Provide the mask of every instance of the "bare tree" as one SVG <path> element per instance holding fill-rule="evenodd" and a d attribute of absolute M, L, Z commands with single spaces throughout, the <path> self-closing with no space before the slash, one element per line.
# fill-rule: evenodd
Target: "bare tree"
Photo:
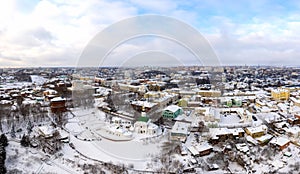
<path fill-rule="evenodd" d="M 15 138 L 16 137 L 15 132 L 15 126 L 14 122 L 12 122 L 11 135 L 12 138 Z"/>
<path fill-rule="evenodd" d="M 180 152 L 181 147 L 181 143 L 178 141 L 173 141 L 171 142 L 167 141 L 169 142 L 164 142 L 162 146 L 162 154 L 161 152 L 160 160 L 164 167 L 163 168 L 162 167 L 163 171 L 168 172 L 172 167 L 172 161 L 171 155 L 176 153 L 179 154 Z"/>
<path fill-rule="evenodd" d="M 3 108 L 4 107 L 0 106 L 0 131 L 3 132 L 2 123 L 2 119 L 4 115 L 3 114 Z"/>
<path fill-rule="evenodd" d="M 10 108 L 11 110 L 10 106 L 8 107 L 9 106 L 0 105 L 0 129 L 2 133 L 3 131 L 3 127 L 2 127 L 3 125 L 2 124 L 4 123 L 4 119 L 6 119 L 6 125 L 7 123 L 9 128 L 11 123 L 10 118 L 11 120 L 10 113 Z"/>
<path fill-rule="evenodd" d="M 26 119 L 26 117 L 27 119 L 30 114 L 30 104 L 26 104 L 22 103 L 20 107 L 20 113 L 23 117 L 25 122 Z"/>
<path fill-rule="evenodd" d="M 52 119 L 55 120 L 56 124 L 59 126 L 61 126 L 66 122 L 67 118 L 67 113 L 62 111 L 59 111 L 54 113 L 51 115 L 55 118 Z"/>
<path fill-rule="evenodd" d="M 30 112 L 33 118 L 33 121 L 36 122 L 37 122 L 40 116 L 41 110 L 41 105 L 38 103 L 34 103 L 36 104 L 32 104 L 30 108 Z"/>
<path fill-rule="evenodd" d="M 198 132 L 200 132 L 201 133 L 205 127 L 205 125 L 203 121 L 199 121 L 198 124 Z"/>
<path fill-rule="evenodd" d="M 166 141 L 168 142 L 164 142 L 162 146 L 162 154 L 168 154 L 170 155 L 176 153 L 180 153 L 181 145 L 182 144 L 178 141 L 170 141 L 172 142 Z"/>

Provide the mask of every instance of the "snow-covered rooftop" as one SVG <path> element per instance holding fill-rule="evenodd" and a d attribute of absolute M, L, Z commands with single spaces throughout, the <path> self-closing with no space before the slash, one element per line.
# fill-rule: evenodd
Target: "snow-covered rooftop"
<path fill-rule="evenodd" d="M 47 126 L 39 126 L 38 129 L 45 137 L 49 137 L 52 136 L 55 130 L 53 127 Z"/>
<path fill-rule="evenodd" d="M 256 138 L 256 140 L 258 140 L 260 142 L 264 142 L 271 139 L 273 136 L 269 134 L 265 134 L 267 135 L 264 135 L 260 137 Z"/>
<path fill-rule="evenodd" d="M 265 125 L 261 125 L 257 127 L 247 127 L 247 129 L 251 134 L 261 132 L 265 132 L 267 130 L 267 126 Z"/>
<path fill-rule="evenodd" d="M 206 143 L 204 144 L 200 144 L 196 146 L 196 149 L 200 152 L 208 150 L 214 148 L 212 146 Z"/>
<path fill-rule="evenodd" d="M 167 111 L 175 112 L 180 109 L 182 108 L 176 105 L 171 105 L 167 107 L 163 110 L 169 110 Z"/>
<path fill-rule="evenodd" d="M 238 150 L 245 153 L 249 151 L 249 148 L 246 143 L 238 143 L 240 144 L 236 144 L 236 146 L 237 150 Z"/>
<path fill-rule="evenodd" d="M 191 123 L 188 123 L 176 121 L 173 127 L 172 128 L 171 133 L 185 134 L 187 135 L 189 130 L 190 124 Z"/>
<path fill-rule="evenodd" d="M 275 137 L 277 138 L 273 138 L 270 142 L 272 144 L 278 145 L 279 146 L 283 146 L 290 142 L 291 141 L 286 138 L 282 137 Z"/>
<path fill-rule="evenodd" d="M 139 106 L 143 106 L 149 108 L 151 108 L 158 104 L 146 101 L 132 101 L 131 104 Z"/>
<path fill-rule="evenodd" d="M 67 99 L 60 97 L 56 97 L 52 99 L 51 98 L 51 102 L 65 101 Z"/>

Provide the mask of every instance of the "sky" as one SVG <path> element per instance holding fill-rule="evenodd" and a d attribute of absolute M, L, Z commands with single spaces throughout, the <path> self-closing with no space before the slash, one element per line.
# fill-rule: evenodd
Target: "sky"
<path fill-rule="evenodd" d="M 206 39 L 213 49 L 222 65 L 253 65 L 300 66 L 300 1 L 296 0 L 221 0 L 191 0 L 187 1 L 177 0 L 125 0 L 121 1 L 107 0 L 12 0 L 0 2 L 0 67 L 28 67 L 77 66 L 78 60 L 87 44 L 100 32 L 111 25 L 127 18 L 139 15 L 153 14 L 171 17 L 182 21 L 198 30 Z M 119 62 L 130 62 L 128 56 L 130 51 L 133 59 L 139 60 L 143 58 L 148 59 L 150 54 L 146 54 L 146 50 L 155 50 L 155 56 L 167 57 L 161 62 L 171 62 L 170 57 L 172 50 L 179 50 L 177 45 L 162 38 L 146 39 L 142 41 L 137 39 L 114 48 L 110 56 L 119 56 Z M 177 54 L 181 61 L 185 59 L 183 52 Z M 159 59 L 154 58 L 155 64 L 159 64 Z M 133 49 L 138 53 L 132 54 Z"/>

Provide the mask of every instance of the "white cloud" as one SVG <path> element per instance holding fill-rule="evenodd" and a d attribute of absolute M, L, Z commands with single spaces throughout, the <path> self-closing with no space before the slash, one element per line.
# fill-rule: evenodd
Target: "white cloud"
<path fill-rule="evenodd" d="M 25 13 L 17 10 L 17 1 L 9 3 L 10 1 L 1 2 L 0 9 L 0 56 L 1 66 L 60 66 L 76 65 L 76 61 L 80 54 L 83 48 L 95 34 L 108 25 L 119 20 L 136 14 L 136 9 L 122 2 L 115 2 L 111 3 L 104 1 L 97 1 L 93 0 L 87 1 L 58 1 L 44 0 L 38 2 L 32 9 L 32 11 Z M 7 60 L 12 57 L 11 61 Z M 57 61 L 52 61 L 54 59 Z"/>
<path fill-rule="evenodd" d="M 175 1 L 169 0 L 163 0 L 165 1 L 157 0 L 153 0 L 149 1 L 145 0 L 131 0 L 130 2 L 134 5 L 138 6 L 142 9 L 151 13 L 151 12 L 160 13 L 164 13 L 169 12 L 177 9 L 177 3 Z"/>
<path fill-rule="evenodd" d="M 294 65 L 300 63 L 299 57 L 300 47 L 297 46 L 300 44 L 299 32 L 296 28 L 299 26 L 299 22 L 295 22 L 285 21 L 285 19 L 276 19 L 278 20 L 268 22 L 264 21 L 255 21 L 254 23 L 240 24 L 235 24 L 227 20 L 228 25 L 224 25 L 226 29 L 221 29 L 218 33 L 207 35 L 208 39 L 212 44 L 220 59 L 223 64 L 230 64 L 232 65 L 237 64 L 241 65 L 245 64 L 258 65 L 256 64 L 273 65 Z"/>
<path fill-rule="evenodd" d="M 120 1 L 96 0 L 79 1 L 75 0 L 43 0 L 29 3 L 30 9 L 22 5 L 21 1 L 13 0 L 9 1 L 1 1 L 0 6 L 0 66 L 60 66 L 76 65 L 76 61 L 85 45 L 99 32 L 106 27 L 122 19 L 140 14 L 160 14 L 177 18 L 199 29 L 215 49 L 220 59 L 223 64 L 268 64 L 300 64 L 299 54 L 300 50 L 300 17 L 296 9 L 284 11 L 289 7 L 267 1 L 257 2 L 252 1 L 240 3 L 229 1 L 225 4 L 221 4 L 217 1 L 204 1 L 200 3 L 196 1 L 174 1 L 168 0 L 164 1 L 156 0 L 149 1 L 139 0 Z M 149 49 L 157 49 L 170 51 L 175 45 L 169 45 L 161 39 L 152 40 L 149 44 L 128 44 L 118 49 L 114 54 L 120 56 L 124 55 Z M 298 1 L 292 1 L 293 8 L 300 8 Z M 176 55 L 182 56 L 184 52 L 175 51 Z"/>
<path fill-rule="evenodd" d="M 107 57 L 103 63 L 103 65 L 112 65 L 121 66 L 125 62 L 127 66 L 130 63 L 136 65 L 144 66 L 146 64 L 160 64 L 163 66 L 169 66 L 179 62 L 185 65 L 191 64 L 192 63 L 196 63 L 201 64 L 200 60 L 195 56 L 187 49 L 178 43 L 168 39 L 159 37 L 151 36 L 143 36 L 145 37 L 140 37 L 129 40 L 123 44 L 114 49 Z"/>
<path fill-rule="evenodd" d="M 14 1 L 3 1 L 2 3 L 1 1 L 0 10 L 0 30 L 6 29 L 4 28 L 10 23 L 13 18 L 15 4 Z"/>

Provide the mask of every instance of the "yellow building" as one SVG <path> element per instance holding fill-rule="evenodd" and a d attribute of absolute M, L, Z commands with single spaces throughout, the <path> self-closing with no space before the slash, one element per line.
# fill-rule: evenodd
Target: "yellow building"
<path fill-rule="evenodd" d="M 254 138 L 257 138 L 262 136 L 266 134 L 267 132 L 267 126 L 263 125 L 256 127 L 247 127 L 245 128 L 245 132 L 249 135 Z"/>
<path fill-rule="evenodd" d="M 221 91 L 215 90 L 200 90 L 196 92 L 197 95 L 201 95 L 203 97 L 220 97 L 221 95 Z"/>
<path fill-rule="evenodd" d="M 183 107 L 187 107 L 188 105 L 188 99 L 184 98 L 182 100 L 181 98 L 178 102 L 178 106 Z"/>
<path fill-rule="evenodd" d="M 148 92 L 144 94 L 144 98 L 158 98 L 165 97 L 167 93 L 163 92 L 152 91 L 148 91 Z"/>
<path fill-rule="evenodd" d="M 289 90 L 285 89 L 275 89 L 271 91 L 271 95 L 274 100 L 288 100 L 290 96 L 290 94 Z"/>

